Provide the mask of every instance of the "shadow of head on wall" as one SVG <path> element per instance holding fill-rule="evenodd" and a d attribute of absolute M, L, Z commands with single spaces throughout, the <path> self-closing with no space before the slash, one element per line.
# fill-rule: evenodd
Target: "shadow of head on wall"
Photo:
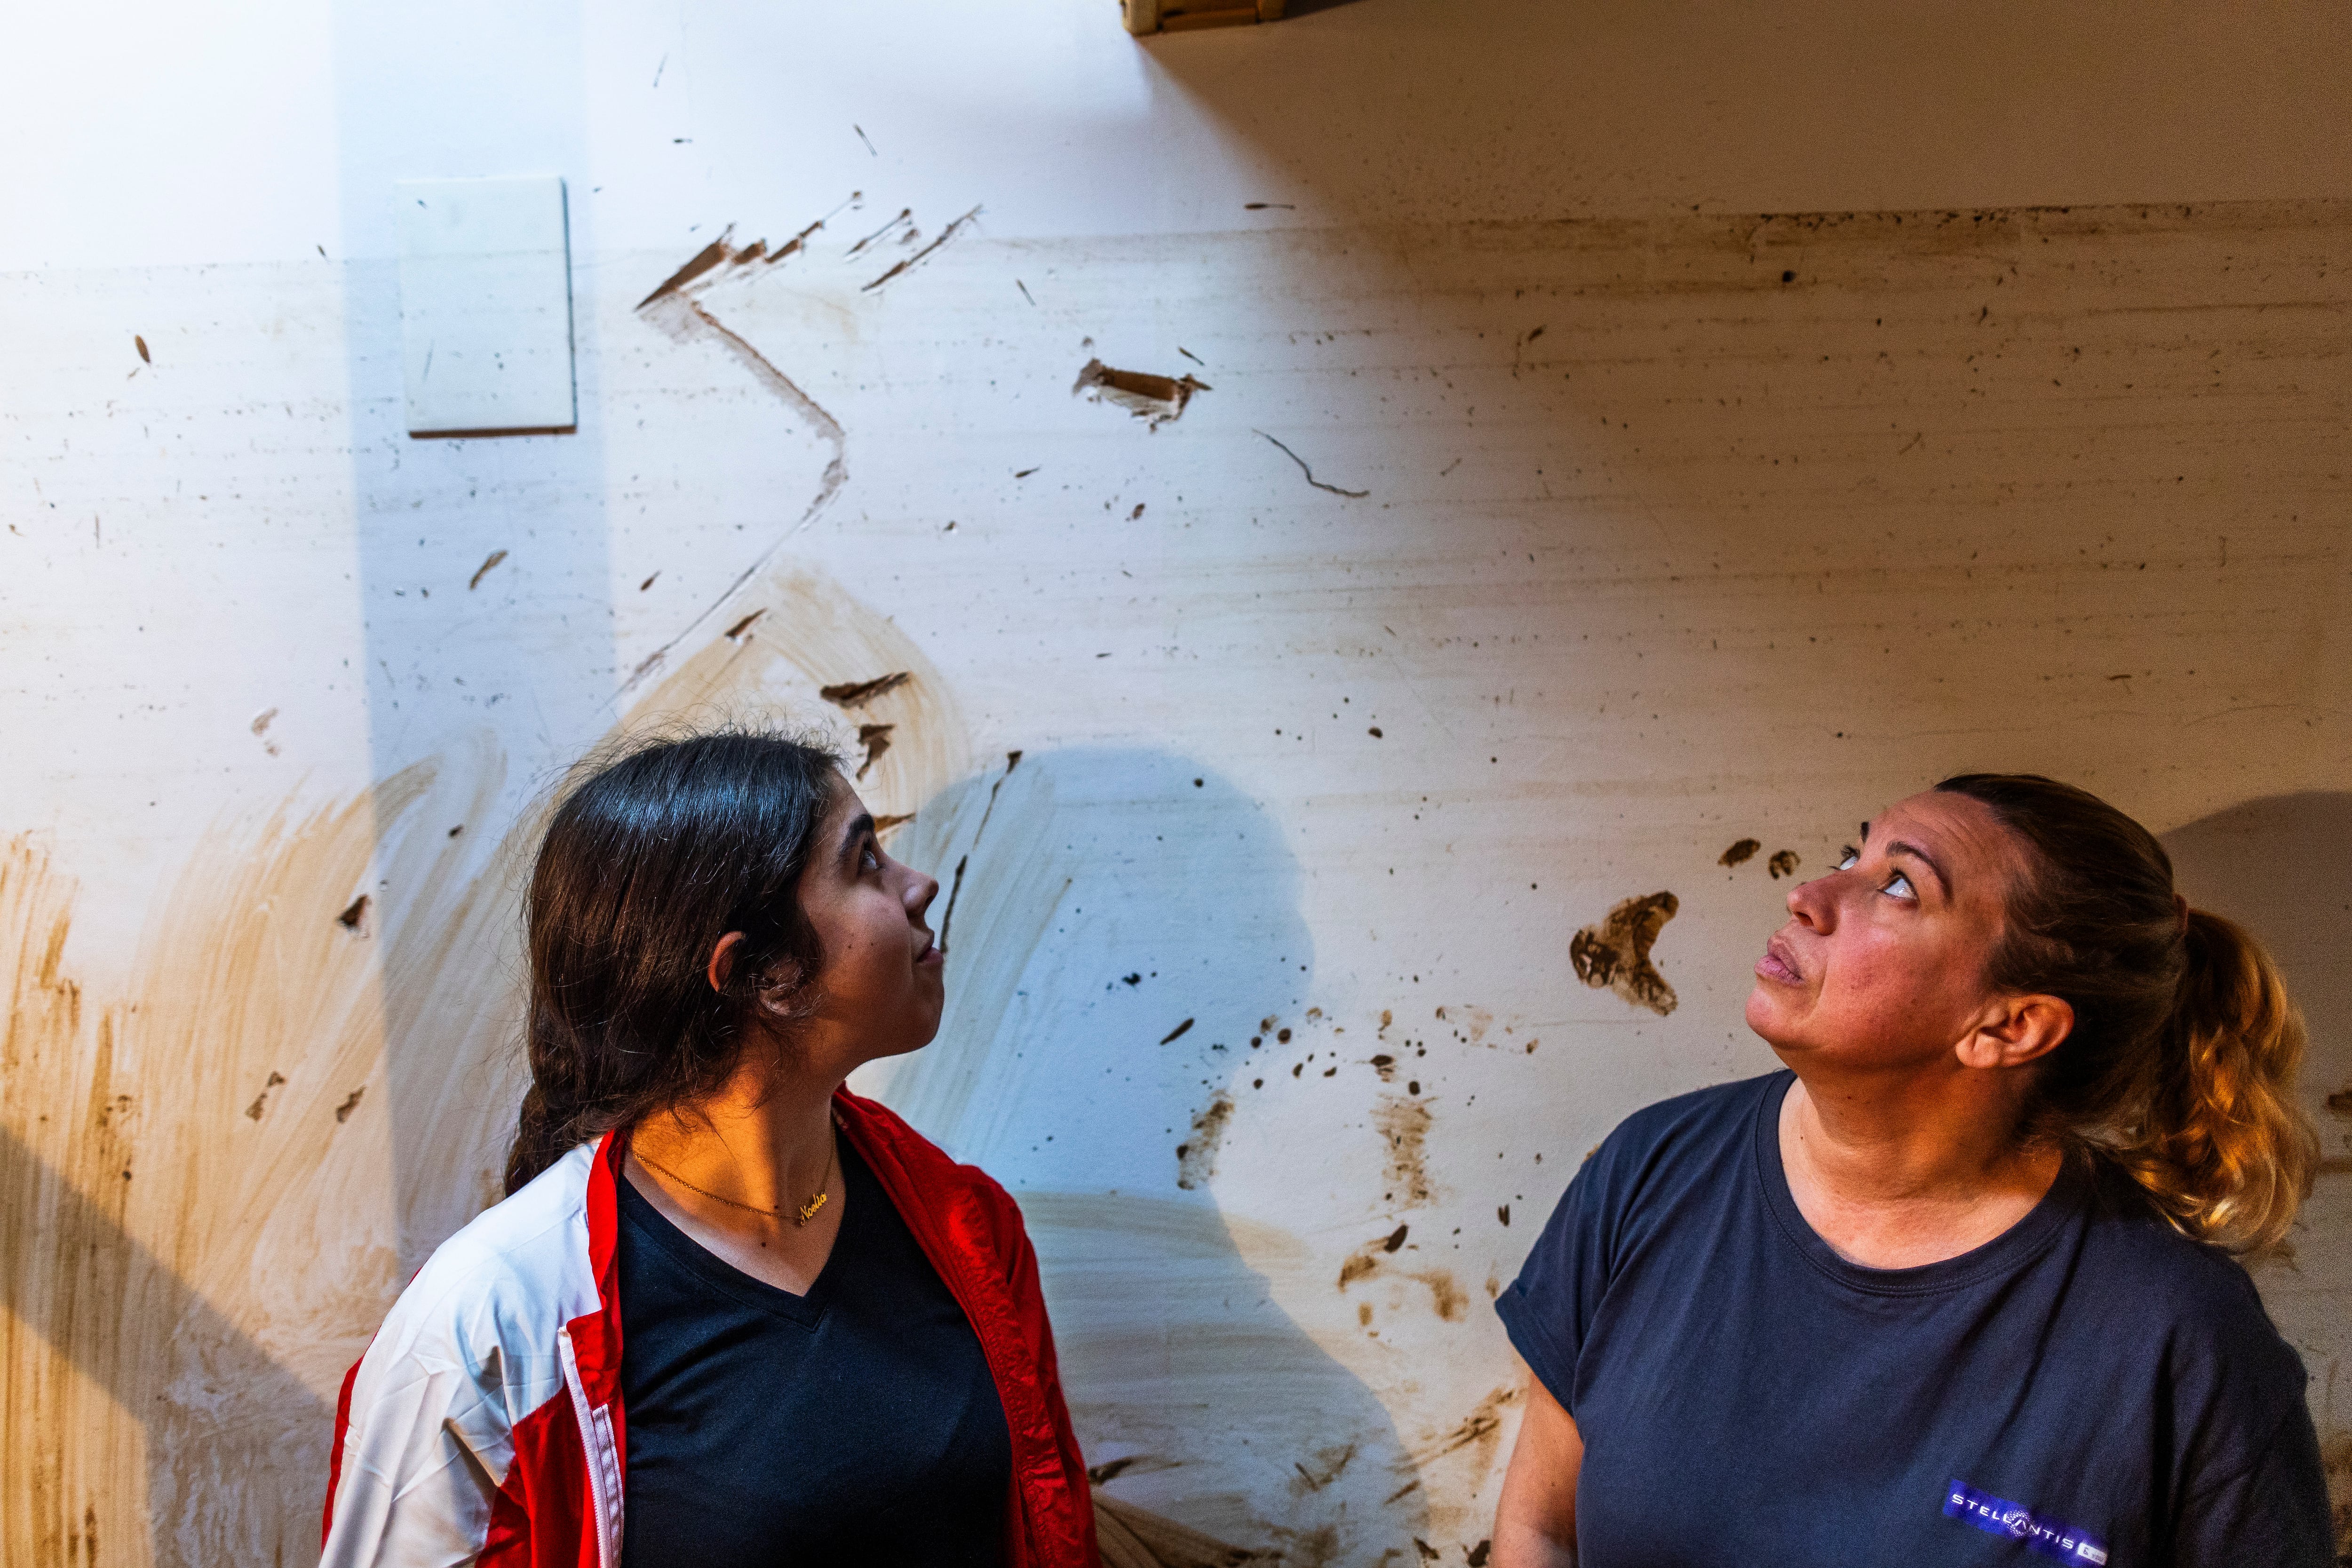
<path fill-rule="evenodd" d="M 1349 1561 L 1412 1533 L 1422 1507 L 1408 1462 L 1388 1412 L 1362 1383 L 1317 1345 L 1277 1304 L 1287 1267 L 1309 1268 L 1306 1247 L 1282 1230 L 1223 1215 L 1213 1195 L 1217 1160 L 1263 1018 L 1305 1006 L 1314 956 L 1297 905 L 1298 868 L 1277 826 L 1255 803 L 1202 764 L 1152 751 L 1101 748 L 1017 755 L 942 792 L 920 808 L 892 852 L 938 876 L 943 888 L 930 918 L 948 947 L 949 1004 L 937 1043 L 859 1080 L 960 1158 L 980 1163 L 1020 1195 L 1041 1260 L 1068 1394 L 1088 1458 L 1110 1495 L 1293 1563 Z"/>

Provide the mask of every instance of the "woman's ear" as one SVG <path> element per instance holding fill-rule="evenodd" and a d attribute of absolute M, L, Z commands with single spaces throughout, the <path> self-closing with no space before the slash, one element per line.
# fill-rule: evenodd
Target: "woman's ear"
<path fill-rule="evenodd" d="M 2051 1052 L 2070 1035 L 2075 1019 L 2072 1005 L 2054 995 L 2038 994 L 1997 999 L 1989 1014 L 1955 1048 L 1961 1064 L 1974 1068 L 2011 1068 L 2025 1065 Z"/>
<path fill-rule="evenodd" d="M 742 931 L 726 932 L 719 941 L 712 951 L 707 969 L 709 983 L 715 992 L 724 993 L 731 973 L 736 950 L 744 938 Z"/>
<path fill-rule="evenodd" d="M 756 1005 L 772 1020 L 780 1024 L 798 1018 L 804 1010 L 804 1000 L 801 995 L 804 974 L 803 963 L 789 957 L 777 957 L 761 978 L 757 993 Z"/>

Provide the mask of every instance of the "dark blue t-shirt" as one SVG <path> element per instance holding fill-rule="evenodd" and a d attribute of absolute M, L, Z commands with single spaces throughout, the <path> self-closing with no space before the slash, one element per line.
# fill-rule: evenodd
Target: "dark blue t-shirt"
<path fill-rule="evenodd" d="M 1001 1561 L 1001 1523 L 1010 1484 L 1011 1445 L 1000 1399 L 974 1331 L 879 1184 L 844 1138 L 840 1144 L 844 1210 L 834 1250 L 806 1295 L 793 1295 L 740 1272 L 685 1236 L 625 1179 L 618 1184 L 625 1465 L 623 1562 L 630 1568 L 759 1568 L 849 1563 L 929 1568 L 992 1568 Z"/>
<path fill-rule="evenodd" d="M 2323 1472 L 2299 1359 L 2274 1331 L 2242 1268 L 2166 1226 L 2123 1176 L 2075 1161 L 2024 1219 L 1980 1248 L 1925 1267 L 1884 1271 L 1846 1262 L 1797 1211 L 1780 1161 L 1778 1114 L 1792 1076 L 1784 1072 L 1674 1099 L 1629 1117 L 1579 1172 L 1499 1309 L 1516 1348 L 1578 1423 L 1585 1446 L 1576 1515 L 1581 1568 L 2074 1564 L 2326 1568 L 2333 1561 Z"/>

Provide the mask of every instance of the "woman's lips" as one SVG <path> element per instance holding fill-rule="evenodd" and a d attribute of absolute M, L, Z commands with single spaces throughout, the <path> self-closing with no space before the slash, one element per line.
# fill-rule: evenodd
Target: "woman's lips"
<path fill-rule="evenodd" d="M 919 955 L 916 961 L 918 966 L 930 965 L 942 963 L 944 958 L 944 949 L 938 944 L 936 939 L 932 939 Z"/>
<path fill-rule="evenodd" d="M 1801 975 L 1793 960 L 1793 955 L 1781 937 L 1776 934 L 1768 942 L 1766 953 L 1756 963 L 1755 972 L 1760 978 L 1782 984 L 1793 984 L 1801 983 Z"/>

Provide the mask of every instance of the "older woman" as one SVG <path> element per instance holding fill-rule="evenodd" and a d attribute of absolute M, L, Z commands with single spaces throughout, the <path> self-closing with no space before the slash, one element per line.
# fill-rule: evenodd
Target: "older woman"
<path fill-rule="evenodd" d="M 2277 1245 L 2312 1179 L 2316 1139 L 2290 1098 L 2304 1039 L 2270 960 L 2241 929 L 2179 899 L 2162 847 L 2138 824 L 2084 792 L 2033 776 L 1967 775 L 1892 806 L 1830 875 L 1797 888 L 1757 970 L 1746 1016 L 1788 1070 L 1656 1104 L 1624 1121 L 1579 1173 L 1499 1310 L 1532 1375 L 1494 1536 L 1493 1565 L 2021 1564 L 2029 1552 L 2069 1564 L 2324 1567 L 2336 1560 L 2304 1372 L 2232 1258 Z"/>

